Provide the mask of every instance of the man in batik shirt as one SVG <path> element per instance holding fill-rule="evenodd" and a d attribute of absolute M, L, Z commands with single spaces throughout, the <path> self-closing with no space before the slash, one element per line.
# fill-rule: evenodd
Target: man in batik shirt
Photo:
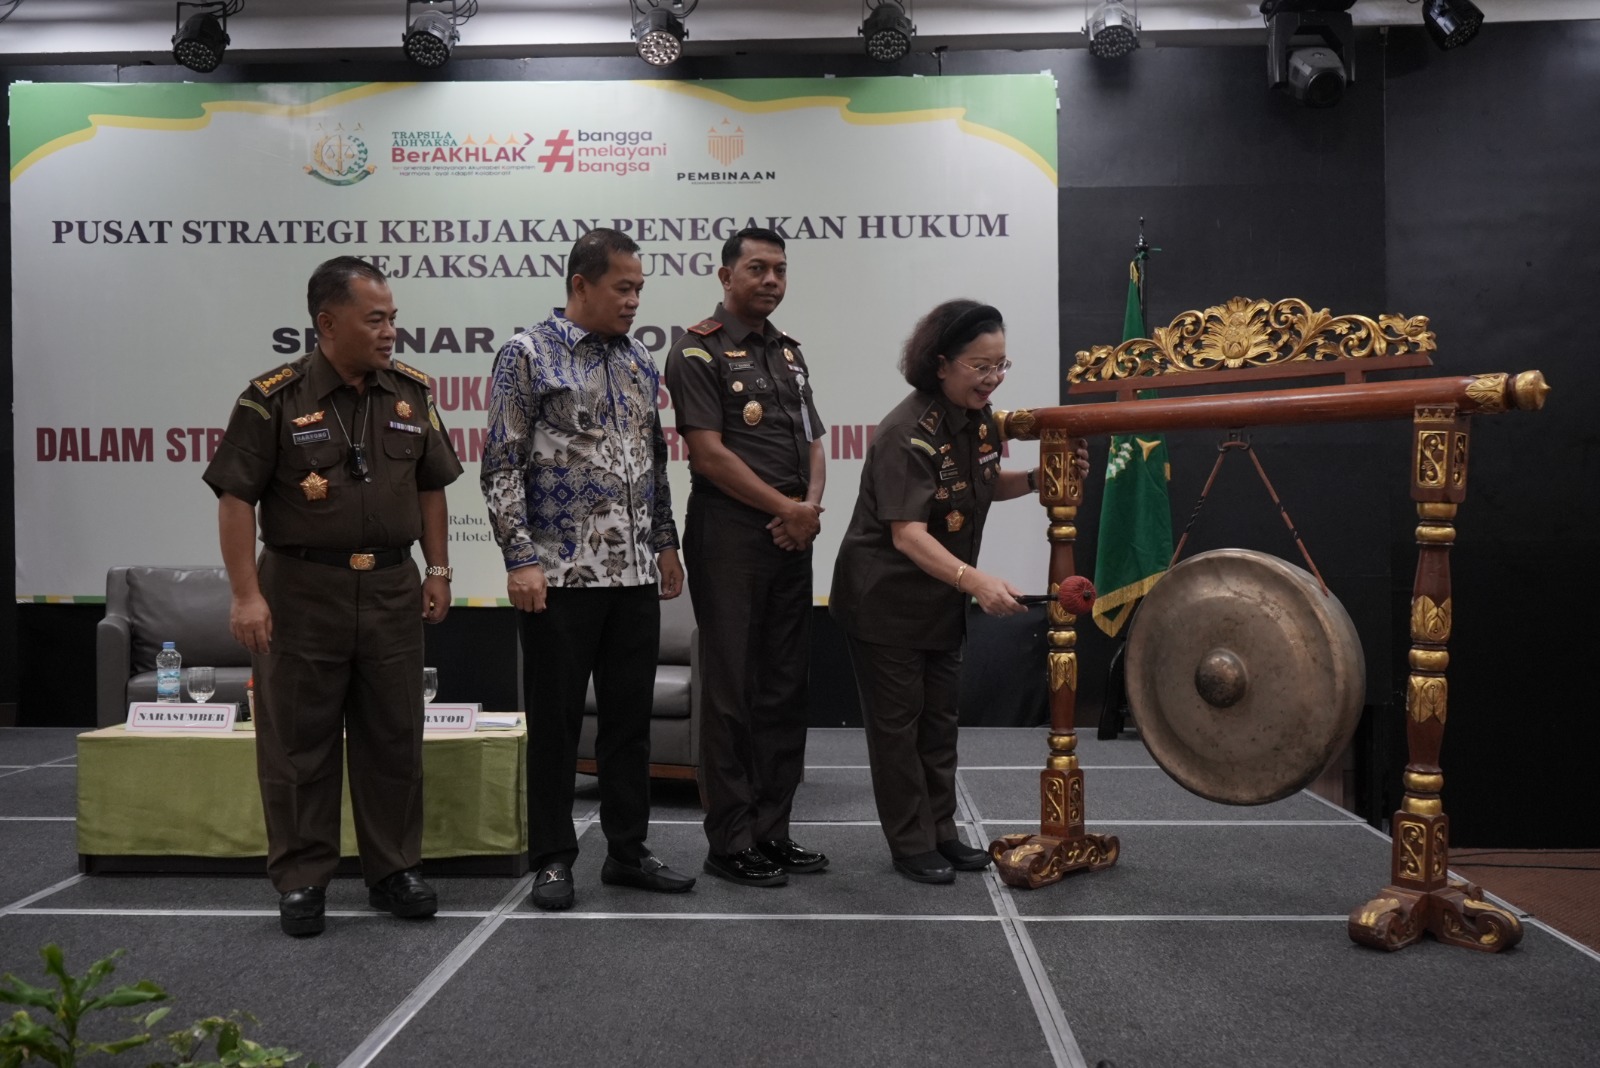
<path fill-rule="evenodd" d="M 481 483 L 508 574 L 508 595 L 520 615 L 528 738 L 529 852 L 535 878 L 531 900 L 540 909 L 568 909 L 574 902 L 571 866 L 579 852 L 572 819 L 576 755 L 589 680 L 593 677 L 598 711 L 596 758 L 600 779 L 600 823 L 608 844 L 601 881 L 661 892 L 687 892 L 695 880 L 672 871 L 647 849 L 649 728 L 660 629 L 660 600 L 679 596 L 684 586 L 666 467 L 667 452 L 656 406 L 659 374 L 647 349 L 629 336 L 644 282 L 637 244 L 616 230 L 596 229 L 574 244 L 567 266 L 567 306 L 509 341 L 496 355 Z"/>

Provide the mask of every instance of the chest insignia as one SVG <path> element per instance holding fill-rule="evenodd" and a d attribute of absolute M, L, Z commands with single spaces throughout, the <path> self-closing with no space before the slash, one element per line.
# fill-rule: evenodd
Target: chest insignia
<path fill-rule="evenodd" d="M 946 454 L 950 452 L 952 447 L 951 443 L 946 443 L 940 446 L 939 451 L 942 454 Z"/>
<path fill-rule="evenodd" d="M 747 355 L 747 350 L 741 349 L 730 349 L 724 351 L 723 355 L 730 360 L 744 359 Z"/>
<path fill-rule="evenodd" d="M 986 439 L 989 432 L 989 427 L 987 423 L 980 423 L 978 430 L 979 439 Z"/>
<path fill-rule="evenodd" d="M 790 363 L 794 363 L 796 358 L 793 350 L 785 346 L 783 353 L 786 361 Z"/>
<path fill-rule="evenodd" d="M 935 500 L 947 500 L 950 496 L 950 492 L 948 488 L 944 487 L 939 487 L 934 494 Z"/>
<path fill-rule="evenodd" d="M 994 447 L 990 443 L 985 442 L 980 445 L 978 450 L 980 454 L 986 454 L 992 452 Z"/>
<path fill-rule="evenodd" d="M 757 401 L 751 400 L 744 406 L 742 414 L 744 421 L 747 425 L 754 426 L 760 423 L 764 414 L 763 406 Z"/>
<path fill-rule="evenodd" d="M 965 481 L 958 481 L 951 487 L 953 492 L 960 492 L 969 488 L 969 484 Z"/>
<path fill-rule="evenodd" d="M 308 501 L 325 500 L 328 496 L 329 481 L 313 471 L 299 483 L 299 485 Z"/>
<path fill-rule="evenodd" d="M 413 413 L 411 405 L 406 400 L 398 400 L 395 405 L 395 413 L 402 419 L 410 419 Z"/>
<path fill-rule="evenodd" d="M 296 417 L 292 419 L 293 424 L 298 427 L 306 427 L 323 421 L 325 415 L 324 411 L 320 410 L 309 414 Z"/>
<path fill-rule="evenodd" d="M 744 392 L 745 387 L 743 382 L 736 380 L 731 384 L 731 390 L 736 393 Z"/>
<path fill-rule="evenodd" d="M 414 435 L 419 435 L 423 432 L 421 427 L 399 421 L 392 420 L 388 422 L 388 427 L 391 429 Z"/>
<path fill-rule="evenodd" d="M 965 517 L 963 513 L 957 509 L 947 514 L 946 519 L 946 526 L 948 531 L 953 533 L 958 532 L 962 529 L 965 523 Z"/>

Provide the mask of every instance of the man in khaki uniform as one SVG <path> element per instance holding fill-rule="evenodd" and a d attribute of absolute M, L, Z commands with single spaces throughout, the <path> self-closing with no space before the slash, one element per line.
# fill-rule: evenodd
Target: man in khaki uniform
<path fill-rule="evenodd" d="M 802 777 L 808 715 L 807 693 L 812 605 L 812 542 L 819 530 L 825 477 L 824 434 L 799 342 L 768 321 L 786 293 L 787 263 L 783 237 L 770 230 L 750 228 L 726 241 L 719 275 L 724 295 L 711 317 L 689 328 L 668 354 L 665 372 L 680 430 L 688 444 L 692 480 L 684 542 L 688 584 L 700 633 L 703 694 L 701 761 L 706 800 L 707 872 L 743 885 L 782 886 L 790 874 L 822 871 L 828 858 L 793 842 L 788 831 L 792 801 Z"/>
<path fill-rule="evenodd" d="M 235 405 L 224 439 L 203 477 L 219 498 L 220 545 L 232 588 L 231 630 L 251 652 L 255 679 L 257 763 L 268 834 L 268 873 L 280 895 L 280 923 L 286 934 L 315 935 L 324 928 L 324 891 L 339 861 L 343 735 L 347 734 L 353 816 L 370 904 L 402 917 L 428 916 L 437 909 L 436 894 L 419 876 L 422 825 L 423 623 L 444 619 L 451 597 L 444 489 L 462 470 L 440 425 L 426 375 L 393 359 L 395 305 L 383 273 L 352 256 L 319 265 L 308 286 L 308 306 L 319 332 L 316 351 L 252 380 Z M 427 566 L 424 581 L 411 558 L 412 544 L 420 539 Z M 256 559 L 256 509 L 265 551 Z"/>

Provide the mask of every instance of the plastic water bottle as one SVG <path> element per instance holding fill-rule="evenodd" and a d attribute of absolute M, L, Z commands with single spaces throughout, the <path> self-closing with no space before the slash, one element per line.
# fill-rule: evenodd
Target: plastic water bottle
<path fill-rule="evenodd" d="M 181 699 L 181 656 L 175 647 L 175 642 L 163 642 L 162 650 L 156 655 L 156 683 L 157 701 L 163 703 L 179 703 Z"/>

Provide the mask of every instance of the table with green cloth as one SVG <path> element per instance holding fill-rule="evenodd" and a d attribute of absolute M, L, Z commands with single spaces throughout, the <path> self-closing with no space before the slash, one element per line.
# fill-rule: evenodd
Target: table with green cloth
<path fill-rule="evenodd" d="M 245 722 L 229 733 L 129 732 L 121 725 L 79 734 L 77 839 L 81 871 L 92 874 L 116 872 L 263 872 L 267 845 L 252 726 Z M 527 864 L 526 729 L 520 718 L 515 728 L 424 734 L 424 805 L 423 852 L 425 872 L 436 874 L 523 874 Z M 346 775 L 341 838 L 342 874 L 360 872 Z"/>

